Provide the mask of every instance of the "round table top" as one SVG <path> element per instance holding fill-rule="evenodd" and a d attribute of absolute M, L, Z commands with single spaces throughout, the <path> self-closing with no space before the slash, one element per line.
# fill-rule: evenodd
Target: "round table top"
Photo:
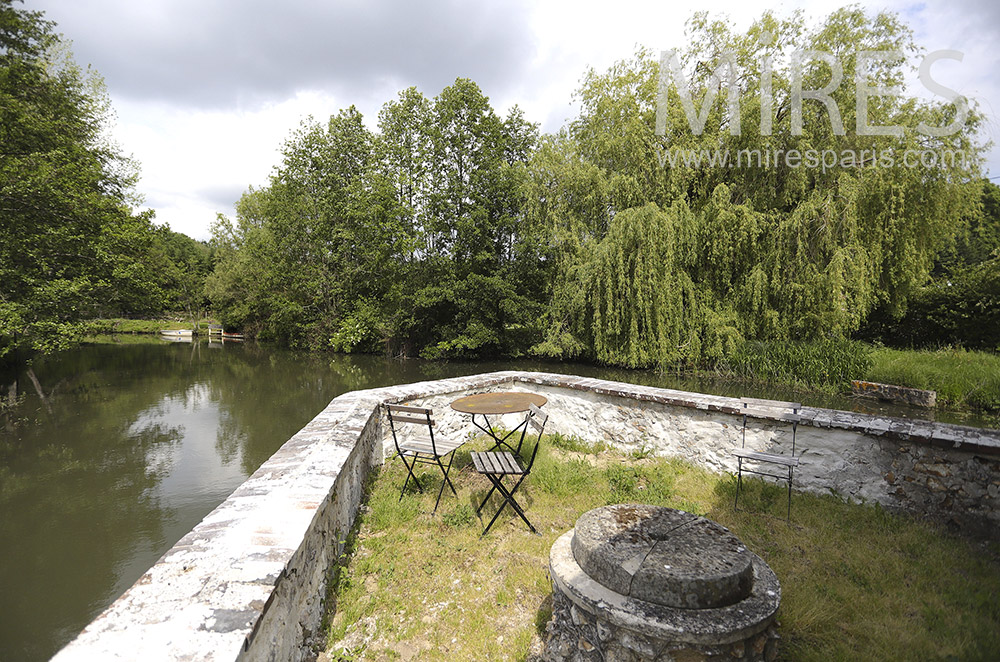
<path fill-rule="evenodd" d="M 539 394 L 524 392 L 492 392 L 466 396 L 458 399 L 451 403 L 451 408 L 460 412 L 474 414 L 501 414 L 523 412 L 528 410 L 531 404 L 541 407 L 547 402 L 547 398 Z"/>

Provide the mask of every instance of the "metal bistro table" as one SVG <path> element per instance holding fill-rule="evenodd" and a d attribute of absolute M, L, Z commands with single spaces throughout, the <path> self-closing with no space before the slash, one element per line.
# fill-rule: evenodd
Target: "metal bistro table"
<path fill-rule="evenodd" d="M 520 449 L 520 442 L 516 450 L 506 440 L 526 426 L 524 421 L 508 432 L 501 438 L 489 419 L 489 415 L 499 416 L 527 411 L 532 403 L 539 408 L 547 402 L 547 398 L 539 394 L 524 392 L 492 392 L 466 396 L 458 399 L 451 403 L 451 408 L 456 411 L 471 414 L 473 425 L 491 437 L 495 442 L 492 448 L 496 449 L 504 446 L 516 455 Z M 483 420 L 481 425 L 476 416 L 482 416 Z"/>

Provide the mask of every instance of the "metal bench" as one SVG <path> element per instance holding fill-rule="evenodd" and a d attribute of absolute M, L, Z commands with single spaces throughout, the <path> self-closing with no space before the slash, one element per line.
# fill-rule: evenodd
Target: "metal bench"
<path fill-rule="evenodd" d="M 796 434 L 801 403 L 744 398 L 741 401 L 742 419 L 741 448 L 733 451 L 738 463 L 738 477 L 734 508 L 737 509 L 740 492 L 742 488 L 742 474 L 747 473 L 775 479 L 781 481 L 787 481 L 788 485 L 787 513 L 785 518 L 790 520 L 791 496 L 794 470 L 799 464 L 799 458 L 795 455 Z M 750 450 L 746 450 L 746 426 L 748 417 L 791 423 L 792 427 L 792 438 L 791 451 L 789 455 Z M 760 465 L 774 465 L 785 468 L 775 470 L 781 473 L 762 471 Z"/>

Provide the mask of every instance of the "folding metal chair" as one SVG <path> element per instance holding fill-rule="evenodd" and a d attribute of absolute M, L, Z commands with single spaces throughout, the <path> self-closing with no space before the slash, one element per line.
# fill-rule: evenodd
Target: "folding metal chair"
<path fill-rule="evenodd" d="M 793 475 L 794 468 L 799 465 L 799 458 L 795 456 L 795 446 L 797 425 L 800 419 L 798 412 L 802 405 L 798 403 L 743 398 L 741 401 L 743 418 L 741 449 L 732 452 L 738 462 L 738 477 L 734 508 L 738 508 L 738 500 L 742 485 L 742 474 L 745 472 L 788 482 L 787 514 L 785 518 L 790 520 L 790 510 Z M 746 450 L 746 425 L 748 416 L 788 422 L 792 423 L 792 434 L 791 455 Z M 753 469 L 759 464 L 773 464 L 785 468 L 787 475 Z M 749 462 L 751 466 L 744 466 L 744 462 Z"/>
<path fill-rule="evenodd" d="M 518 448 L 520 450 L 528 429 L 537 430 L 538 437 L 527 465 L 523 467 L 516 456 L 510 452 L 471 452 L 471 458 L 477 472 L 489 479 L 492 486 L 477 509 L 477 517 L 495 490 L 505 499 L 480 536 L 486 535 L 508 503 L 526 524 L 533 533 L 537 532 L 524 513 L 523 509 L 513 496 L 515 492 L 530 473 L 540 445 L 543 430 L 548 416 L 532 403 L 526 417 Z M 502 480 L 508 476 L 517 479 L 509 489 Z"/>
<path fill-rule="evenodd" d="M 464 441 L 436 438 L 434 434 L 434 423 L 431 408 L 386 404 L 385 406 L 398 456 L 402 459 L 409 473 L 401 490 L 400 499 L 401 501 L 411 478 L 422 494 L 423 488 L 414 471 L 417 463 L 428 464 L 436 464 L 442 472 L 443 480 L 435 503 L 434 512 L 436 511 L 446 483 L 455 495 L 458 495 L 448 476 L 454 457 L 454 451 L 464 444 Z M 402 434 L 402 430 L 397 430 L 397 424 L 409 424 L 426 427 L 426 434 L 423 430 L 411 436 Z M 447 466 L 441 462 L 447 456 Z"/>

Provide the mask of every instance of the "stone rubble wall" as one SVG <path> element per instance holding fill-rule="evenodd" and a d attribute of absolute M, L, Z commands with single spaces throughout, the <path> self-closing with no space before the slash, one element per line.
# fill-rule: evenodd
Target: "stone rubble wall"
<path fill-rule="evenodd" d="M 356 517 L 367 472 L 395 452 L 379 404 L 387 402 L 433 405 L 440 435 L 469 434 L 469 416 L 452 411 L 447 404 L 462 395 L 490 390 L 528 390 L 549 396 L 547 431 L 607 442 L 625 449 L 645 448 L 661 455 L 676 455 L 719 472 L 734 470 L 732 450 L 739 447 L 741 423 L 737 399 L 547 373 L 507 371 L 352 392 L 336 398 L 164 556 L 53 659 L 59 662 L 82 660 L 298 660 L 307 658 L 325 608 L 326 582 L 344 537 Z M 1000 540 L 1000 431 L 866 415 L 806 407 L 795 441 L 802 460 L 795 486 L 925 514 Z M 789 451 L 790 433 L 786 424 L 750 419 L 747 446 L 776 451 Z M 513 428 L 519 417 L 507 416 L 503 424 Z"/>
<path fill-rule="evenodd" d="M 892 402 L 902 403 L 910 405 L 931 408 L 936 407 L 936 391 L 919 389 L 859 380 L 853 380 L 851 390 L 853 395 Z"/>

